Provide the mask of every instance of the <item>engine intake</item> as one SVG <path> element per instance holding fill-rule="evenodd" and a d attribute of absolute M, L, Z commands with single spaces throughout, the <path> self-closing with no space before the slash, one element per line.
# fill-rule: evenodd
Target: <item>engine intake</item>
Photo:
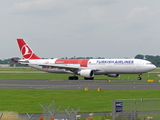
<path fill-rule="evenodd" d="M 94 72 L 93 71 L 89 69 L 84 69 L 86 70 L 80 70 L 78 73 L 80 76 L 88 78 L 93 78 L 94 76 Z"/>

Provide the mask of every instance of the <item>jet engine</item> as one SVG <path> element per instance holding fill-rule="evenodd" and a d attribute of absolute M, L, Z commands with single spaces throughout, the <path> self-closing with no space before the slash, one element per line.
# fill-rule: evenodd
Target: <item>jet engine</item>
<path fill-rule="evenodd" d="M 93 78 L 94 76 L 94 72 L 93 71 L 89 69 L 84 69 L 86 70 L 80 70 L 78 73 L 80 76 L 88 78 Z"/>
<path fill-rule="evenodd" d="M 109 77 L 119 77 L 121 75 L 119 74 L 105 74 Z"/>

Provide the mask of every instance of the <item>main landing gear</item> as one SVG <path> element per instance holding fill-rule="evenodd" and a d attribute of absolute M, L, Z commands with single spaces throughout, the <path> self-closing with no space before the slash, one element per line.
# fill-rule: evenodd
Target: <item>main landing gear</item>
<path fill-rule="evenodd" d="M 90 78 L 88 78 L 84 77 L 84 80 L 94 80 L 94 77 Z"/>
<path fill-rule="evenodd" d="M 78 80 L 78 76 L 69 76 L 68 79 L 71 80 Z M 84 80 L 94 80 L 94 77 L 90 78 L 84 77 Z"/>
<path fill-rule="evenodd" d="M 138 78 L 136 79 L 141 80 L 142 80 L 141 75 L 143 74 L 138 74 Z"/>
<path fill-rule="evenodd" d="M 78 80 L 78 77 L 76 76 L 69 76 L 68 79 L 71 80 Z"/>

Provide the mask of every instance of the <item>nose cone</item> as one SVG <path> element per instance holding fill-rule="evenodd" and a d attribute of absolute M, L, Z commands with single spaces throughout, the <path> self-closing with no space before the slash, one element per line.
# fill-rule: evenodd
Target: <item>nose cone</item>
<path fill-rule="evenodd" d="M 152 64 L 149 68 L 150 70 L 151 71 L 157 68 L 156 67 L 156 66 Z"/>
<path fill-rule="evenodd" d="M 157 66 L 153 65 L 153 70 L 157 68 L 155 67 Z"/>
<path fill-rule="evenodd" d="M 156 67 L 155 65 L 151 63 L 147 63 L 144 67 L 144 69 L 142 69 L 146 72 L 149 72 L 157 68 Z"/>

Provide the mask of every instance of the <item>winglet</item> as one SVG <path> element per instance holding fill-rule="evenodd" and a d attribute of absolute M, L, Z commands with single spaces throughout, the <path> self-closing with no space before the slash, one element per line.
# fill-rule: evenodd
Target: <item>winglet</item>
<path fill-rule="evenodd" d="M 22 58 L 25 59 L 29 60 L 30 59 L 42 59 L 40 58 L 36 55 L 34 53 L 31 49 L 23 39 L 17 39 L 17 40 L 21 54 L 22 54 Z"/>

